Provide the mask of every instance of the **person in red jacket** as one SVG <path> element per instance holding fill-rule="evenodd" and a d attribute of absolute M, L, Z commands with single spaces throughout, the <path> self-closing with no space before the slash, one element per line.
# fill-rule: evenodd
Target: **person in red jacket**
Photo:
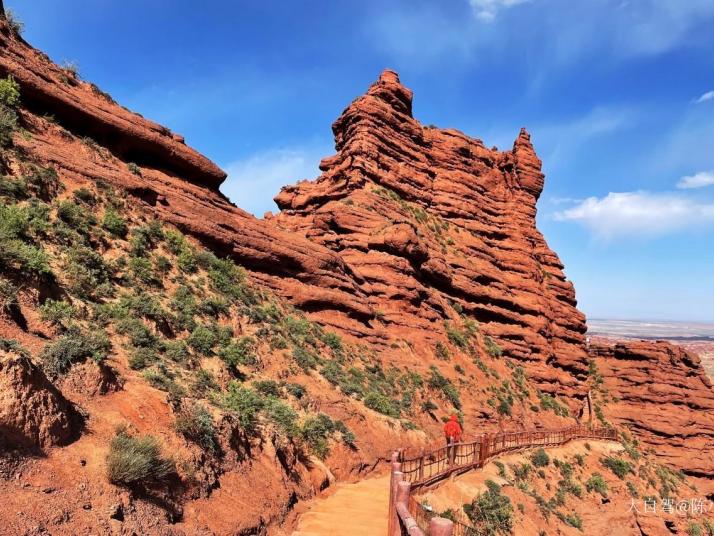
<path fill-rule="evenodd" d="M 455 448 L 454 444 L 460 442 L 463 431 L 461 426 L 458 421 L 456 415 L 452 414 L 450 418 L 444 426 L 444 431 L 447 444 L 447 457 L 450 464 L 453 463 L 455 455 Z"/>

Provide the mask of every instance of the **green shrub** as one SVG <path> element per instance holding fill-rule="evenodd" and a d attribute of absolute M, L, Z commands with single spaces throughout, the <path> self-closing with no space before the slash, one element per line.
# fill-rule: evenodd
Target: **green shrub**
<path fill-rule="evenodd" d="M 628 473 L 632 472 L 633 467 L 631 463 L 621 458 L 612 456 L 608 456 L 601 459 L 602 465 L 608 468 L 616 475 L 622 480 Z"/>
<path fill-rule="evenodd" d="M 306 372 L 316 367 L 318 360 L 317 356 L 303 347 L 295 345 L 293 347 L 292 356 L 296 363 Z"/>
<path fill-rule="evenodd" d="M 422 411 L 426 413 L 430 413 L 438 409 L 438 407 L 434 402 L 430 400 L 426 400 L 426 401 L 422 403 L 421 408 Z"/>
<path fill-rule="evenodd" d="M 218 355 L 226 364 L 235 369 L 239 366 L 250 366 L 258 363 L 258 358 L 256 352 L 256 341 L 251 337 L 245 336 L 238 339 L 232 339 L 226 346 L 221 346 L 218 350 Z"/>
<path fill-rule="evenodd" d="M 556 398 L 548 394 L 544 393 L 539 393 L 539 397 L 541 408 L 545 410 L 549 410 L 553 411 L 556 415 L 560 416 L 565 417 L 569 416 L 569 411 L 567 407 L 559 402 Z"/>
<path fill-rule="evenodd" d="M 567 524 L 582 531 L 582 520 L 577 513 L 573 513 L 569 514 L 563 516 L 563 521 Z"/>
<path fill-rule="evenodd" d="M 172 264 L 170 259 L 165 256 L 159 254 L 155 256 L 155 268 L 163 277 L 170 272 L 172 268 Z"/>
<path fill-rule="evenodd" d="M 120 430 L 111 442 L 107 459 L 107 471 L 110 482 L 122 485 L 130 485 L 160 480 L 175 472 L 175 464 L 173 460 L 162 457 L 158 441 L 153 436 L 133 437 L 124 430 Z"/>
<path fill-rule="evenodd" d="M 17 129 L 17 122 L 18 120 L 16 112 L 0 105 L 0 148 L 9 147 L 12 143 L 14 134 Z"/>
<path fill-rule="evenodd" d="M 438 341 L 435 346 L 435 351 L 437 358 L 446 361 L 450 360 L 450 354 L 448 348 L 440 341 Z"/>
<path fill-rule="evenodd" d="M 399 417 L 400 411 L 398 404 L 384 394 L 376 392 L 370 392 L 365 395 L 364 402 L 365 406 L 373 410 L 388 416 L 395 418 Z"/>
<path fill-rule="evenodd" d="M 514 512 L 513 507 L 509 498 L 501 493 L 501 487 L 491 480 L 487 480 L 486 483 L 488 489 L 473 500 L 471 504 L 464 505 L 464 510 L 469 518 L 475 526 L 481 530 L 481 533 L 487 536 L 496 536 L 500 534 L 511 534 L 513 527 L 513 518 Z"/>
<path fill-rule="evenodd" d="M 608 487 L 606 482 L 600 473 L 594 473 L 585 483 L 586 490 L 589 492 L 595 491 L 604 497 L 607 497 Z"/>
<path fill-rule="evenodd" d="M 659 480 L 660 485 L 659 494 L 662 499 L 667 499 L 676 491 L 680 483 L 684 481 L 685 476 L 682 472 L 673 470 L 666 466 L 662 465 L 657 465 L 655 471 L 656 475 Z"/>
<path fill-rule="evenodd" d="M 18 305 L 18 288 L 10 281 L 0 276 L 0 313 L 6 313 L 10 311 Z"/>
<path fill-rule="evenodd" d="M 204 397 L 212 391 L 219 389 L 219 385 L 215 380 L 213 374 L 209 371 L 203 369 L 199 369 L 196 374 L 196 376 L 191 388 L 194 394 L 199 397 Z"/>
<path fill-rule="evenodd" d="M 73 192 L 73 198 L 78 202 L 88 205 L 92 206 L 96 204 L 97 199 L 94 193 L 89 188 L 81 187 Z"/>
<path fill-rule="evenodd" d="M 549 465 L 550 459 L 548 455 L 543 448 L 540 448 L 532 454 L 530 458 L 532 463 L 536 467 L 545 467 Z"/>
<path fill-rule="evenodd" d="M 40 318 L 44 321 L 59 326 L 64 325 L 65 322 L 74 318 L 77 313 L 76 308 L 71 303 L 64 301 L 59 301 L 48 299 L 39 308 Z"/>
<path fill-rule="evenodd" d="M 4 106 L 11 109 L 16 109 L 20 103 L 20 86 L 11 75 L 3 79 L 0 79 L 0 105 Z"/>
<path fill-rule="evenodd" d="M 149 370 L 143 373 L 143 377 L 152 387 L 169 393 L 169 398 L 175 401 L 179 401 L 186 395 L 184 388 L 174 381 L 174 375 L 160 363 L 155 370 Z"/>
<path fill-rule="evenodd" d="M 106 210 L 104 216 L 102 224 L 103 226 L 108 232 L 117 237 L 122 238 L 126 237 L 128 230 L 128 226 L 125 219 L 121 217 L 119 213 L 110 208 Z"/>
<path fill-rule="evenodd" d="M 177 257 L 177 265 L 179 269 L 183 272 L 190 274 L 197 272 L 198 268 L 198 264 L 196 258 L 192 249 L 187 248 L 181 251 Z"/>
<path fill-rule="evenodd" d="M 346 444 L 353 447 L 356 440 L 355 434 L 347 427 L 343 421 L 337 419 L 334 423 L 335 430 L 340 433 L 343 441 Z"/>
<path fill-rule="evenodd" d="M 132 345 L 141 348 L 150 348 L 155 349 L 158 343 L 158 338 L 141 319 L 134 318 L 124 318 L 116 323 L 116 329 L 119 334 L 127 335 Z"/>
<path fill-rule="evenodd" d="M 704 532 L 703 534 L 702 526 L 694 521 L 690 521 L 687 527 L 687 535 L 690 536 L 703 536 Z"/>
<path fill-rule="evenodd" d="M 144 257 L 132 257 L 129 261 L 129 267 L 132 272 L 133 278 L 139 283 L 147 285 L 156 285 L 161 283 L 155 276 L 153 266 L 150 260 Z"/>
<path fill-rule="evenodd" d="M 639 494 L 636 487 L 631 481 L 627 481 L 626 485 L 628 490 L 630 494 L 633 498 L 638 498 Z"/>
<path fill-rule="evenodd" d="M 275 397 L 276 398 L 280 397 L 281 393 L 279 385 L 275 381 L 271 380 L 263 380 L 259 381 L 253 381 L 253 388 L 261 394 L 265 396 Z"/>
<path fill-rule="evenodd" d="M 11 76 L 4 79 L 0 79 L 0 147 L 6 147 L 12 144 L 13 139 L 13 135 L 17 128 L 18 117 L 16 111 L 20 101 L 20 90 L 19 86 Z"/>
<path fill-rule="evenodd" d="M 111 292 L 111 287 L 108 283 L 110 279 L 110 270 L 101 255 L 89 247 L 78 245 L 67 249 L 67 261 L 65 265 L 65 275 L 69 284 L 69 290 L 79 297 L 88 299 L 102 297 Z"/>
<path fill-rule="evenodd" d="M 18 200 L 27 198 L 30 195 L 28 186 L 25 180 L 19 179 L 14 179 L 11 177 L 7 176 L 5 177 L 0 177 L 0 196 Z"/>
<path fill-rule="evenodd" d="M 187 439 L 194 442 L 210 453 L 215 453 L 218 449 L 213 419 L 209 411 L 202 405 L 196 403 L 188 407 L 184 407 L 177 416 L 174 425 L 177 432 L 181 434 Z"/>
<path fill-rule="evenodd" d="M 132 255 L 138 257 L 144 256 L 152 249 L 156 246 L 158 242 L 164 238 L 164 232 L 160 222 L 157 219 L 140 227 L 135 228 L 132 232 L 130 240 Z"/>
<path fill-rule="evenodd" d="M 297 424 L 298 417 L 296 412 L 290 406 L 279 400 L 271 399 L 265 403 L 265 411 L 267 416 L 276 426 L 279 430 L 289 438 L 293 438 L 299 435 L 299 428 Z"/>
<path fill-rule="evenodd" d="M 159 357 L 155 349 L 148 347 L 140 347 L 132 350 L 128 360 L 128 363 L 131 369 L 136 370 L 141 370 L 160 360 Z"/>
<path fill-rule="evenodd" d="M 336 431 L 335 424 L 330 417 L 321 413 L 307 418 L 301 427 L 300 434 L 312 452 L 322 459 L 326 458 L 329 453 L 329 437 Z"/>
<path fill-rule="evenodd" d="M 228 314 L 230 310 L 230 305 L 223 299 L 215 297 L 209 297 L 197 304 L 199 313 L 216 318 L 222 315 Z"/>
<path fill-rule="evenodd" d="M 164 352 L 166 356 L 173 361 L 179 363 L 184 363 L 188 358 L 190 354 L 189 353 L 188 347 L 185 341 L 179 340 L 174 341 L 168 341 L 164 343 Z"/>
<path fill-rule="evenodd" d="M 29 166 L 28 170 L 23 176 L 23 180 L 31 192 L 39 198 L 45 201 L 49 201 L 54 198 L 64 189 L 64 185 L 60 181 L 59 177 L 56 171 L 53 167 L 42 167 L 34 166 Z"/>
<path fill-rule="evenodd" d="M 235 382 L 231 382 L 226 391 L 220 400 L 222 406 L 236 416 L 241 427 L 248 433 L 254 433 L 256 429 L 259 413 L 264 407 L 265 401 L 257 392 L 250 388 L 246 388 Z"/>
<path fill-rule="evenodd" d="M 525 481 L 529 478 L 532 468 L 530 464 L 526 463 L 522 463 L 520 464 L 511 465 L 510 467 L 517 481 Z"/>
<path fill-rule="evenodd" d="M 11 9 L 6 9 L 5 13 L 7 22 L 11 32 L 16 36 L 20 36 L 24 29 L 24 24 Z"/>
<path fill-rule="evenodd" d="M 104 360 L 111 349 L 111 343 L 107 334 L 102 330 L 85 331 L 80 328 L 74 327 L 69 329 L 67 333 L 53 342 L 47 344 L 42 351 L 41 356 L 47 370 L 54 375 L 58 375 L 68 371 L 72 364 L 87 359 L 98 361 Z"/>
<path fill-rule="evenodd" d="M 23 357 L 30 358 L 31 356 L 28 350 L 23 347 L 19 342 L 13 339 L 8 339 L 0 337 L 0 351 L 7 352 L 11 352 Z"/>
<path fill-rule="evenodd" d="M 294 397 L 299 400 L 305 396 L 306 392 L 305 387 L 299 384 L 295 383 L 289 383 L 285 385 L 285 387 L 288 393 Z"/>
<path fill-rule="evenodd" d="M 469 339 L 468 335 L 457 328 L 453 326 L 447 320 L 444 324 L 447 337 L 450 342 L 456 346 L 462 349 L 466 349 L 469 345 Z"/>
<path fill-rule="evenodd" d="M 343 345 L 341 337 L 335 333 L 331 332 L 325 332 L 322 338 L 323 341 L 333 352 L 338 353 L 343 350 Z"/>
<path fill-rule="evenodd" d="M 127 169 L 133 174 L 138 175 L 136 176 L 141 176 L 142 174 L 140 167 L 136 164 L 130 161 L 127 165 Z"/>
<path fill-rule="evenodd" d="M 433 364 L 430 368 L 430 375 L 428 382 L 429 387 L 440 390 L 456 409 L 461 409 L 460 397 L 458 391 L 451 381 L 444 377 Z"/>
<path fill-rule="evenodd" d="M 173 229 L 169 229 L 164 232 L 165 237 L 166 245 L 168 249 L 173 255 L 177 255 L 187 246 L 187 242 L 184 236 L 180 232 Z"/>
<path fill-rule="evenodd" d="M 190 346 L 198 352 L 206 356 L 211 355 L 212 349 L 217 341 L 216 333 L 208 327 L 200 325 L 193 330 L 189 336 L 187 341 Z"/>
<path fill-rule="evenodd" d="M 503 352 L 502 348 L 489 336 L 484 336 L 484 342 L 487 353 L 492 357 L 496 358 L 502 356 Z"/>
<path fill-rule="evenodd" d="M 57 206 L 57 215 L 59 219 L 65 223 L 71 228 L 80 232 L 86 233 L 92 218 L 84 207 L 70 200 L 61 200 Z"/>
<path fill-rule="evenodd" d="M 42 223 L 37 221 L 38 216 L 33 210 L 31 206 L 10 205 L 0 204 L 0 269 L 4 272 L 17 271 L 20 275 L 35 276 L 47 275 L 51 273 L 48 257 L 45 252 L 33 243 L 34 229 Z"/>

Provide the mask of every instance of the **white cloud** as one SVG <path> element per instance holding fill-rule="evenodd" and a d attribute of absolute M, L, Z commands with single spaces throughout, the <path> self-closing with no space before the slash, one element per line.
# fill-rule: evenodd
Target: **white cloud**
<path fill-rule="evenodd" d="M 555 220 L 577 222 L 585 226 L 599 239 L 610 240 L 617 238 L 633 236 L 651 238 L 688 230 L 699 230 L 714 225 L 714 203 L 703 203 L 689 197 L 672 193 L 652 193 L 644 191 L 636 192 L 610 193 L 603 198 L 591 197 L 568 209 L 555 213 Z"/>
<path fill-rule="evenodd" d="M 685 176 L 680 179 L 677 184 L 677 188 L 682 189 L 691 189 L 700 188 L 712 185 L 714 185 L 714 171 L 703 171 L 690 176 Z"/>
<path fill-rule="evenodd" d="M 698 103 L 702 103 L 714 99 L 714 90 L 710 91 L 708 91 L 701 95 L 695 102 Z"/>
<path fill-rule="evenodd" d="M 528 2 L 530 0 L 468 0 L 477 18 L 489 22 L 495 20 L 498 11 L 503 8 L 508 8 Z"/>
<path fill-rule="evenodd" d="M 224 168 L 229 176 L 221 188 L 222 192 L 233 202 L 241 208 L 259 217 L 267 211 L 276 209 L 273 199 L 283 185 L 293 184 L 302 179 L 315 179 L 320 173 L 318 166 L 321 159 L 331 154 L 331 149 L 320 146 L 316 147 L 295 147 L 271 149 L 254 154 L 228 164 Z"/>

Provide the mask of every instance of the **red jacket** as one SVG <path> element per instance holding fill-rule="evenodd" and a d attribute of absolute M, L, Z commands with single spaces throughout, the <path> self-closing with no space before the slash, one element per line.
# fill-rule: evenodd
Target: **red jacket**
<path fill-rule="evenodd" d="M 462 428 L 457 420 L 456 416 L 452 415 L 450 419 L 444 426 L 444 432 L 447 439 L 452 439 L 456 442 L 460 441 L 462 433 Z"/>

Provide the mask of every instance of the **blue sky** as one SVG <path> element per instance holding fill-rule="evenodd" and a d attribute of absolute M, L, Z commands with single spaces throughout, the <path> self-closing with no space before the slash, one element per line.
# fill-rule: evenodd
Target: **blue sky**
<path fill-rule="evenodd" d="M 563 0 L 335 1 L 204 1 L 200 10 L 189 0 L 4 0 L 26 25 L 24 36 L 58 62 L 75 61 L 83 78 L 93 81 L 129 107 L 185 135 L 188 142 L 226 169 L 230 176 L 223 189 L 238 205 L 258 215 L 275 208 L 272 199 L 282 185 L 317 176 L 319 159 L 333 152 L 330 125 L 348 103 L 367 88 L 385 66 L 397 69 L 403 82 L 415 91 L 414 114 L 423 123 L 457 128 L 492 145 L 509 149 L 521 126 L 527 126 L 544 164 L 546 187 L 539 206 L 539 227 L 565 264 L 567 274 L 575 283 L 581 308 L 591 317 L 714 321 L 714 31 L 713 0 Z"/>

